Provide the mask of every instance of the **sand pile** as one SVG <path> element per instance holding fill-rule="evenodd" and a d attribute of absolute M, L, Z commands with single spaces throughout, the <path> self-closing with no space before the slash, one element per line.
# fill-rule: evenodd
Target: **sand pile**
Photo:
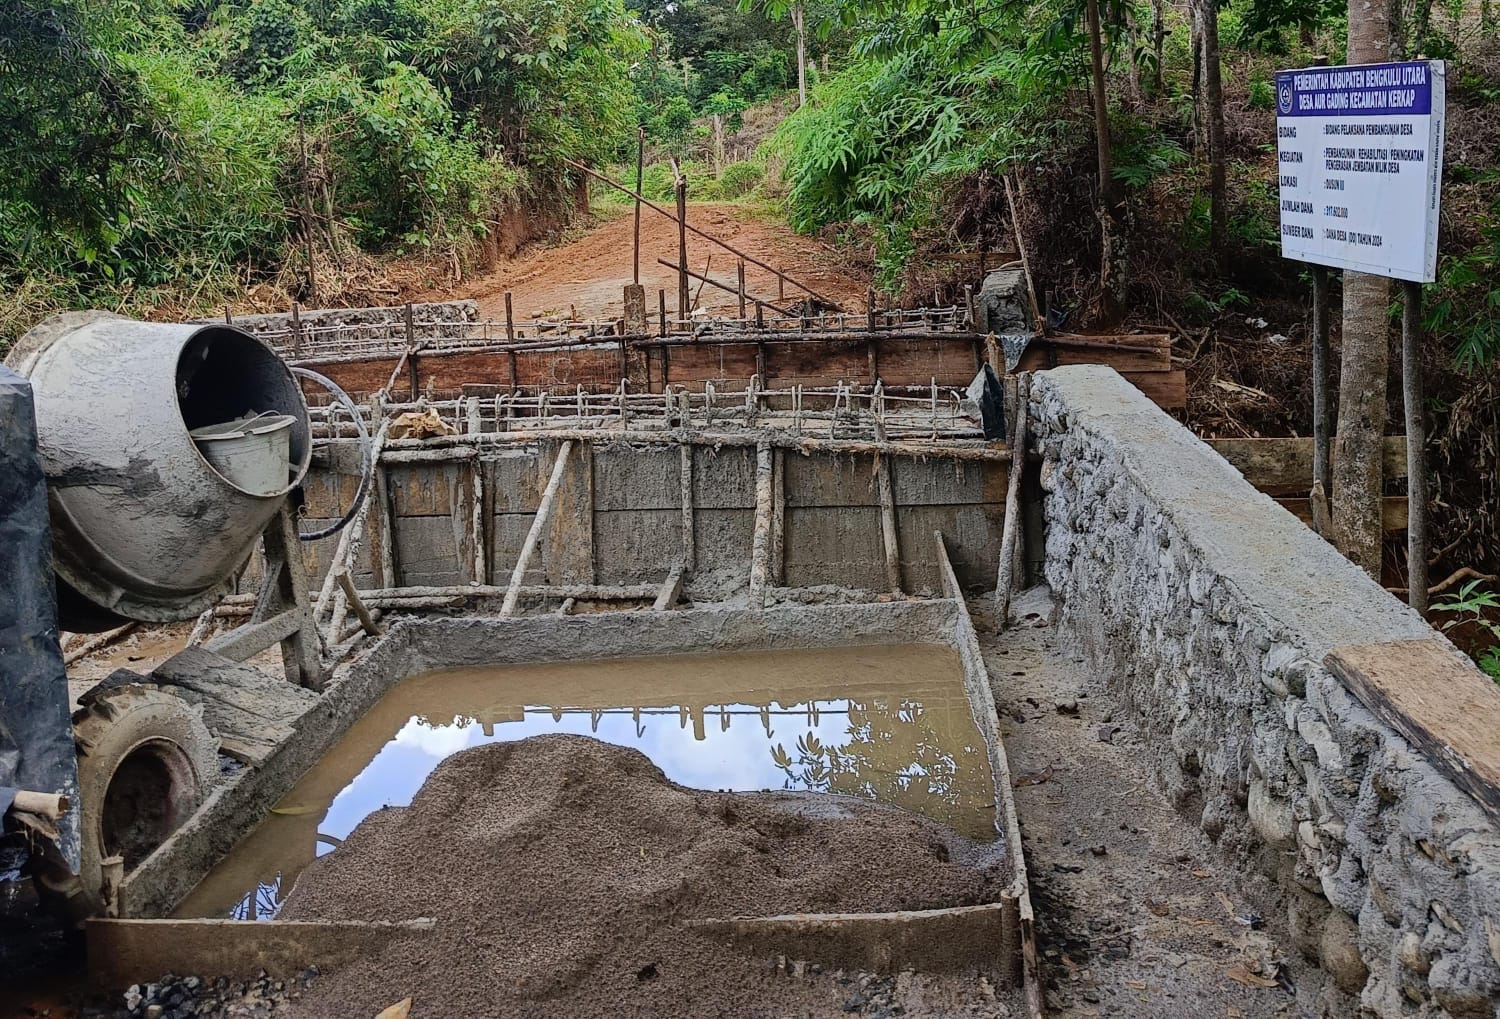
<path fill-rule="evenodd" d="M 706 793 L 675 786 L 641 753 L 583 737 L 552 735 L 465 750 L 437 767 L 409 808 L 387 808 L 368 817 L 339 850 L 305 870 L 279 916 L 283 919 L 438 919 L 438 930 L 322 978 L 292 1012 L 299 1016 L 369 1016 L 411 994 L 413 1016 L 744 1016 L 900 1014 L 891 996 L 872 995 L 858 975 L 799 969 L 800 979 L 777 973 L 772 959 L 739 952 L 679 926 L 681 919 L 798 912 L 877 911 L 974 904 L 998 899 L 1009 872 L 996 847 L 978 847 L 921 818 L 872 804 L 801 795 Z M 981 980 L 917 978 L 936 1014 L 981 1014 Z"/>

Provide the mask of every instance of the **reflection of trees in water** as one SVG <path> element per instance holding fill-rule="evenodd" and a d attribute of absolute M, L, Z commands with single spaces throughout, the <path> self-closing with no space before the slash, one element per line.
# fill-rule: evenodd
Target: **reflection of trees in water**
<path fill-rule="evenodd" d="M 229 918 L 237 920 L 270 920 L 275 918 L 282 905 L 282 874 L 278 871 L 270 883 L 258 883 L 255 889 L 247 893 L 229 910 Z"/>
<path fill-rule="evenodd" d="M 849 702 L 849 740 L 841 746 L 823 743 L 812 731 L 798 737 L 793 754 L 779 743 L 770 750 L 773 761 L 786 776 L 785 787 L 857 796 L 895 805 L 950 825 L 969 835 L 987 835 L 992 828 L 993 789 L 989 779 L 987 753 L 974 735 L 966 703 L 934 712 L 915 702 L 894 701 Z"/>

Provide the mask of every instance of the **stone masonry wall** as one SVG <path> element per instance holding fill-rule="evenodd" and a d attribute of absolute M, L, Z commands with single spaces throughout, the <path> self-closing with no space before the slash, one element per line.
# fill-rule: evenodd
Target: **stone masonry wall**
<path fill-rule="evenodd" d="M 1044 456 L 1047 580 L 1063 602 L 1062 626 L 1151 743 L 1153 769 L 1178 809 L 1210 835 L 1245 876 L 1252 895 L 1286 910 L 1286 929 L 1297 950 L 1321 967 L 1322 979 L 1298 981 L 1302 1015 L 1495 1017 L 1500 999 L 1500 828 L 1393 730 L 1374 718 L 1320 663 L 1334 646 L 1435 637 L 1432 629 L 1108 368 L 1076 365 L 1034 375 L 1032 403 L 1035 443 Z"/>

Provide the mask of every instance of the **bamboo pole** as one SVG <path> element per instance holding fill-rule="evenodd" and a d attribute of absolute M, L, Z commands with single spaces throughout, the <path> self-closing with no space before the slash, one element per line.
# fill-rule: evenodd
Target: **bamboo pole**
<path fill-rule="evenodd" d="M 880 502 L 882 531 L 882 540 L 886 578 L 889 590 L 898 594 L 903 591 L 895 502 L 889 458 L 877 456 L 877 478 Z"/>
<path fill-rule="evenodd" d="M 133 621 L 121 626 L 93 636 L 67 652 L 64 658 L 64 665 L 71 665 L 79 660 L 104 648 L 127 635 L 137 628 L 138 623 Z"/>
<path fill-rule="evenodd" d="M 672 164 L 676 178 L 674 187 L 677 209 L 677 219 L 679 231 L 678 292 L 678 318 L 688 320 L 691 313 L 688 278 L 689 274 L 687 255 L 687 181 L 678 168 L 675 159 Z"/>
<path fill-rule="evenodd" d="M 681 528 L 682 557 L 685 568 L 690 574 L 696 569 L 695 524 L 695 506 L 693 472 L 694 468 L 694 450 L 691 444 L 684 443 L 680 447 Z"/>
<path fill-rule="evenodd" d="M 1046 323 L 1038 301 L 1026 251 L 1022 236 L 1015 198 L 1009 173 L 1002 177 L 1007 198 L 1017 250 L 1021 258 L 1023 273 L 1026 283 L 1038 334 L 1046 334 Z"/>
<path fill-rule="evenodd" d="M 773 475 L 773 502 L 771 526 L 770 582 L 779 586 L 785 584 L 785 531 L 786 497 L 785 471 L 786 467 L 786 450 L 778 448 L 774 452 Z"/>
<path fill-rule="evenodd" d="M 1408 509 L 1408 602 L 1413 609 L 1425 615 L 1428 607 L 1428 542 L 1423 379 L 1420 357 L 1422 292 L 1420 283 L 1404 282 L 1403 287 L 1402 350 L 1407 462 Z"/>
<path fill-rule="evenodd" d="M 357 555 L 371 503 L 368 497 L 349 525 L 342 532 L 313 610 L 313 620 L 319 620 L 333 598 L 337 574 L 348 569 L 350 564 Z M 388 440 L 390 422 L 388 418 L 382 423 L 371 448 L 372 468 L 378 470 L 384 448 Z M 334 608 L 336 622 L 342 624 L 341 600 Z"/>
<path fill-rule="evenodd" d="M 757 445 L 756 508 L 749 587 L 749 605 L 758 610 L 764 608 L 771 547 L 770 533 L 773 508 L 773 456 L 771 443 L 761 441 Z"/>
<path fill-rule="evenodd" d="M 566 466 L 574 446 L 574 440 L 568 439 L 563 442 L 556 457 L 551 474 L 535 516 L 523 544 L 500 611 L 503 618 L 514 614 L 521 584 L 537 545 L 546 528 L 556 496 L 566 471 Z"/>
<path fill-rule="evenodd" d="M 382 632 L 371 616 L 370 612 L 361 599 L 347 571 L 338 573 L 337 581 L 365 633 L 371 636 L 379 636 Z"/>
<path fill-rule="evenodd" d="M 36 815 L 54 821 L 61 819 L 69 810 L 71 803 L 69 796 L 58 793 L 46 793 L 23 790 L 17 790 L 14 794 L 9 810 Z"/>
<path fill-rule="evenodd" d="M 995 594 L 996 626 L 998 632 L 1003 632 L 1006 626 L 1014 574 L 1015 552 L 1020 531 L 1020 484 L 1023 471 L 1029 409 L 1029 374 L 1022 374 L 1017 377 L 1015 423 L 1012 433 L 1011 450 L 1014 457 L 1010 471 L 1001 542 L 999 569 Z"/>
<path fill-rule="evenodd" d="M 961 445 L 954 442 L 842 439 L 831 439 L 776 432 L 712 432 L 678 429 L 654 431 L 613 431 L 603 435 L 596 429 L 559 429 L 483 433 L 477 436 L 447 436 L 424 439 L 393 440 L 388 445 L 395 452 L 448 449 L 464 450 L 457 455 L 473 454 L 465 445 L 506 447 L 558 440 L 590 441 L 604 437 L 613 442 L 651 444 L 667 442 L 717 447 L 749 447 L 761 444 L 806 453 L 825 453 L 839 455 L 886 455 L 1006 463 L 1012 460 L 1012 450 L 980 443 Z"/>

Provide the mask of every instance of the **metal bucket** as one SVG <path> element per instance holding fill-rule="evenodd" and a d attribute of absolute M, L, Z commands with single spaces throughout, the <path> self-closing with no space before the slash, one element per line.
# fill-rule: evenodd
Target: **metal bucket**
<path fill-rule="evenodd" d="M 257 415 L 193 429 L 190 434 L 199 450 L 214 469 L 237 487 L 252 494 L 271 495 L 284 488 L 288 479 L 291 432 L 295 419 L 289 415 L 263 412 Z"/>
<path fill-rule="evenodd" d="M 312 445 L 307 407 L 299 385 L 277 355 L 255 337 L 229 326 L 143 323 L 100 312 L 56 315 L 33 328 L 15 347 L 6 362 L 33 381 L 41 462 L 47 476 L 60 613 L 75 609 L 74 595 L 108 615 L 146 621 L 192 619 L 230 590 L 234 573 L 244 564 L 262 530 L 307 471 Z M 191 435 L 194 430 L 266 411 L 292 419 L 277 431 L 287 442 L 278 467 L 249 473 L 211 461 Z"/>

